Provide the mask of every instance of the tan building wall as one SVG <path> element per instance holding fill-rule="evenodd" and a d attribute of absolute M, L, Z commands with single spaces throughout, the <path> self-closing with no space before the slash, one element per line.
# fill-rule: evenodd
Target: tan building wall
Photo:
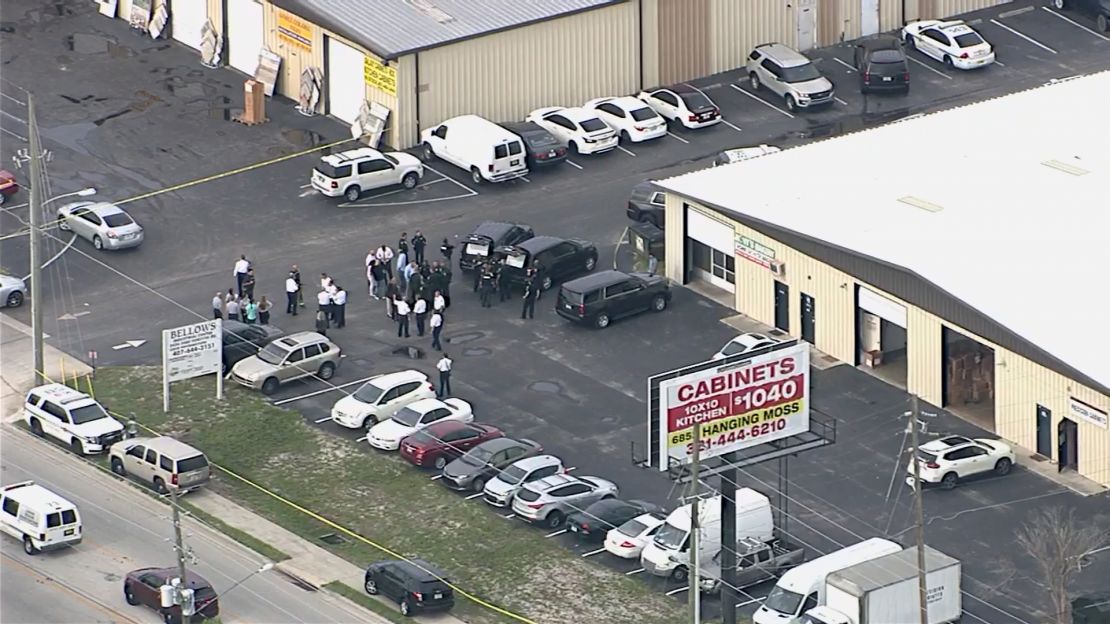
<path fill-rule="evenodd" d="M 790 45 L 795 45 L 796 33 L 793 11 L 788 7 L 793 3 L 783 1 L 771 2 L 764 0 L 715 0 L 712 4 L 712 36 L 710 44 L 712 48 L 710 73 L 726 71 L 745 65 L 748 55 L 757 44 L 777 41 Z"/>
<path fill-rule="evenodd" d="M 519 120 L 532 110 L 544 106 L 572 106 L 596 97 L 634 93 L 639 86 L 638 5 L 633 1 L 432 49 L 419 54 L 419 122 L 424 129 L 456 115 L 474 113 L 496 121 Z"/>
<path fill-rule="evenodd" d="M 711 41 L 716 38 L 711 29 L 711 21 L 714 21 L 713 10 L 716 3 L 712 0 L 657 0 L 658 14 L 658 60 L 660 85 L 676 83 L 695 77 L 707 75 L 716 72 L 711 67 Z"/>
<path fill-rule="evenodd" d="M 790 291 L 790 333 L 796 336 L 801 333 L 800 293 L 805 293 L 816 299 L 815 328 L 816 348 L 846 363 L 856 362 L 856 285 L 862 285 L 904 306 L 907 311 L 907 391 L 934 405 L 943 405 L 943 327 L 948 327 L 995 350 L 995 430 L 998 435 L 1027 449 L 1035 449 L 1037 404 L 1052 410 L 1053 452 L 1056 448 L 1056 425 L 1069 414 L 1072 397 L 1105 412 L 1110 412 L 1110 398 L 933 315 L 709 209 L 694 208 L 719 221 L 731 222 L 735 235 L 747 236 L 775 251 L 775 260 L 785 265 L 784 276 L 775 276 L 769 269 L 737 255 L 735 309 L 767 325 L 774 325 L 774 281 L 786 282 Z M 1078 473 L 1110 487 L 1110 430 L 1073 417 L 1078 427 Z M 665 272 L 670 279 L 682 283 L 684 273 L 684 203 L 681 197 L 667 194 Z"/>

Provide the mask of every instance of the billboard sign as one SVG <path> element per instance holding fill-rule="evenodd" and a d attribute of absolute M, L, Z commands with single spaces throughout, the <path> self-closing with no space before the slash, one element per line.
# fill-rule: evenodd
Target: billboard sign
<path fill-rule="evenodd" d="M 216 399 L 222 399 L 223 390 L 222 359 L 222 320 L 216 319 L 170 329 L 163 330 L 162 343 L 163 383 L 163 410 L 168 413 L 170 406 L 169 400 L 171 383 L 216 372 Z"/>
<path fill-rule="evenodd" d="M 757 356 L 741 362 L 713 367 L 661 381 L 658 387 L 659 470 L 666 471 L 670 465 L 690 463 L 693 453 L 694 426 L 700 426 L 701 459 L 714 457 L 809 431 L 809 344 L 799 343 L 793 346 Z"/>

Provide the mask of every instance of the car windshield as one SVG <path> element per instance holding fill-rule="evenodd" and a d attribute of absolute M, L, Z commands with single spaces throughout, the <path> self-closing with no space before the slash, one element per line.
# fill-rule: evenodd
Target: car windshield
<path fill-rule="evenodd" d="M 698 92 L 681 93 L 682 99 L 690 110 L 697 110 L 714 107 L 713 103 L 705 95 Z"/>
<path fill-rule="evenodd" d="M 493 454 L 493 453 L 490 449 L 479 446 L 471 450 L 460 458 L 464 463 L 474 466 L 483 466 L 489 461 Z"/>
<path fill-rule="evenodd" d="M 783 589 L 780 585 L 776 585 L 772 589 L 763 604 L 769 609 L 785 614 L 796 614 L 797 610 L 803 599 L 803 595 Z"/>
<path fill-rule="evenodd" d="M 646 107 L 637 109 L 631 111 L 632 118 L 636 121 L 644 121 L 657 118 L 659 116 L 652 109 Z"/>
<path fill-rule="evenodd" d="M 389 162 L 395 166 L 399 165 L 399 162 L 396 158 L 389 154 L 383 153 L 382 155 L 384 159 L 385 159 Z"/>
<path fill-rule="evenodd" d="M 274 343 L 272 343 L 261 350 L 258 354 L 258 358 L 263 362 L 274 365 L 279 365 L 287 355 L 288 351 Z"/>
<path fill-rule="evenodd" d="M 596 118 L 589 118 L 591 119 L 586 119 L 580 122 L 580 125 L 585 132 L 595 132 L 604 130 L 608 127 L 603 122 Z"/>
<path fill-rule="evenodd" d="M 104 224 L 111 228 L 126 226 L 134 223 L 130 216 L 124 213 L 107 214 L 103 218 Z"/>
<path fill-rule="evenodd" d="M 681 549 L 685 545 L 688 535 L 688 530 L 678 528 L 667 522 L 659 531 L 655 538 L 655 542 L 659 545 L 666 548 L 677 550 Z"/>
<path fill-rule="evenodd" d="M 92 404 L 73 409 L 70 412 L 73 423 L 77 425 L 84 424 L 105 418 L 108 418 L 108 415 L 99 404 Z"/>
<path fill-rule="evenodd" d="M 393 419 L 400 424 L 410 427 L 415 427 L 418 425 L 423 414 L 409 407 L 404 407 L 393 416 Z"/>
<path fill-rule="evenodd" d="M 618 530 L 621 534 L 631 537 L 636 537 L 638 536 L 648 529 L 648 525 L 636 519 L 628 521 L 619 527 Z"/>
<path fill-rule="evenodd" d="M 783 81 L 789 83 L 796 83 L 805 82 L 818 79 L 821 75 L 816 66 L 812 63 L 805 63 L 807 64 L 791 67 L 786 67 L 782 68 L 783 76 Z"/>
<path fill-rule="evenodd" d="M 519 484 L 528 474 L 527 471 L 516 465 L 510 466 L 500 474 L 499 478 L 508 484 L 513 485 Z"/>
<path fill-rule="evenodd" d="M 385 390 L 377 386 L 372 382 L 367 382 L 360 387 L 354 394 L 353 397 L 357 400 L 364 403 L 374 403 L 384 394 Z"/>
<path fill-rule="evenodd" d="M 198 455 L 193 457 L 179 460 L 177 464 L 177 469 L 179 473 L 189 472 L 201 469 L 209 465 L 205 455 Z"/>
<path fill-rule="evenodd" d="M 969 32 L 954 37 L 957 46 L 961 48 L 973 47 L 984 43 L 984 41 L 977 33 Z"/>

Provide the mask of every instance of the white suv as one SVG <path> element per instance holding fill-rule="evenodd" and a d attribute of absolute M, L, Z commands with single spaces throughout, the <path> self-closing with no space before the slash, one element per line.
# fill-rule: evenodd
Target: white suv
<path fill-rule="evenodd" d="M 324 156 L 314 168 L 311 179 L 312 187 L 324 195 L 330 197 L 344 196 L 350 202 L 357 201 L 363 192 L 389 186 L 400 185 L 406 189 L 415 188 L 424 174 L 424 168 L 419 159 L 402 152 L 383 152 L 367 147 Z"/>
<path fill-rule="evenodd" d="M 939 485 L 945 489 L 951 489 L 960 481 L 974 475 L 992 472 L 998 475 L 1005 475 L 1010 472 L 1015 460 L 1015 455 L 1010 446 L 998 440 L 972 439 L 963 436 L 953 435 L 929 442 L 919 447 L 918 456 L 921 481 L 926 485 Z M 907 484 L 914 486 L 914 462 L 912 456 L 907 465 Z"/>
<path fill-rule="evenodd" d="M 26 397 L 24 411 L 26 423 L 34 434 L 40 436 L 48 435 L 70 446 L 75 453 L 82 455 L 103 452 L 114 443 L 123 439 L 124 426 L 108 414 L 100 404 L 88 395 L 61 384 L 54 383 L 37 387 L 31 390 Z"/>
<path fill-rule="evenodd" d="M 361 429 L 393 417 L 396 412 L 409 404 L 421 399 L 436 398 L 435 390 L 425 374 L 415 370 L 407 370 L 374 377 L 361 386 L 354 393 L 337 401 L 331 411 L 331 417 L 336 424 L 351 429 Z"/>
<path fill-rule="evenodd" d="M 834 85 L 823 76 L 812 61 L 800 53 L 780 43 L 770 43 L 757 46 L 748 57 L 747 68 L 751 89 L 757 91 L 764 86 L 784 99 L 787 109 L 792 112 L 800 108 L 808 108 L 830 103 L 834 100 Z"/>

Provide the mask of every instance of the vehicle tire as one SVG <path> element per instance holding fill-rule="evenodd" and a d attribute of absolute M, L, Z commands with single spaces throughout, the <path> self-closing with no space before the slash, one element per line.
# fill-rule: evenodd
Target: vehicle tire
<path fill-rule="evenodd" d="M 560 528 L 564 525 L 566 518 L 562 512 L 558 511 L 554 511 L 547 515 L 544 521 L 546 527 L 555 530 Z"/>
<path fill-rule="evenodd" d="M 130 605 L 135 606 L 139 605 L 139 601 L 131 589 L 130 585 L 125 584 L 124 589 L 124 593 L 125 601 Z"/>
<path fill-rule="evenodd" d="M 761 87 L 760 79 L 758 77 L 756 73 L 753 72 L 749 74 L 749 82 L 751 89 L 755 91 L 759 91 Z"/>
<path fill-rule="evenodd" d="M 18 307 L 22 305 L 24 300 L 24 296 L 22 292 L 15 291 L 15 292 L 10 293 L 5 303 L 7 307 Z"/>
<path fill-rule="evenodd" d="M 265 380 L 261 388 L 262 393 L 268 396 L 276 393 L 280 386 L 280 382 L 274 377 L 271 377 Z"/>
<path fill-rule="evenodd" d="M 41 423 L 38 419 L 32 419 L 30 422 L 30 428 L 33 434 L 39 437 L 44 437 L 44 432 Z"/>
<path fill-rule="evenodd" d="M 903 90 L 902 93 L 903 96 L 907 96 L 910 92 L 910 86 L 906 85 Z"/>
<path fill-rule="evenodd" d="M 112 458 L 111 463 L 111 468 L 112 472 L 120 476 L 125 477 L 127 476 L 127 473 L 122 462 L 119 458 Z"/>
<path fill-rule="evenodd" d="M 330 362 L 324 362 L 320 367 L 317 374 L 319 378 L 325 381 L 330 380 L 334 376 L 335 370 L 335 365 Z"/>
<path fill-rule="evenodd" d="M 667 305 L 666 297 L 659 295 L 652 300 L 651 307 L 653 311 L 660 312 L 666 309 Z"/>
<path fill-rule="evenodd" d="M 413 610 L 409 601 L 408 598 L 404 598 L 399 602 L 399 607 L 401 615 L 405 617 L 413 617 Z"/>
<path fill-rule="evenodd" d="M 361 189 L 358 185 L 353 185 L 344 190 L 344 195 L 345 199 L 349 202 L 354 202 L 358 200 L 361 196 Z"/>
<path fill-rule="evenodd" d="M 621 130 L 620 135 L 620 141 L 624 143 L 632 142 L 629 133 L 625 130 Z"/>
<path fill-rule="evenodd" d="M 794 113 L 797 109 L 797 105 L 795 100 L 792 95 L 789 94 L 785 96 L 785 104 L 788 111 Z"/>
<path fill-rule="evenodd" d="M 156 492 L 161 495 L 166 495 L 169 491 L 164 481 L 161 477 L 156 477 L 153 482 L 153 487 Z"/>
<path fill-rule="evenodd" d="M 671 577 L 675 582 L 680 583 L 684 583 L 688 581 L 689 572 L 686 566 L 678 566 L 672 573 Z"/>
<path fill-rule="evenodd" d="M 586 272 L 592 272 L 596 267 L 597 259 L 595 256 L 591 256 L 586 260 L 584 268 Z"/>
<path fill-rule="evenodd" d="M 377 595 L 379 592 L 376 582 L 373 578 L 366 577 L 364 584 L 364 589 L 368 595 Z"/>
<path fill-rule="evenodd" d="M 25 535 L 22 540 L 23 544 L 23 549 L 26 554 L 30 556 L 36 555 L 39 551 L 34 545 L 30 537 Z"/>
<path fill-rule="evenodd" d="M 544 291 L 550 290 L 553 285 L 553 279 L 549 276 L 545 276 L 541 283 L 541 289 Z"/>
<path fill-rule="evenodd" d="M 435 154 L 433 149 L 431 145 L 425 142 L 422 146 L 422 151 L 424 160 L 427 161 L 433 160 L 435 158 Z"/>
<path fill-rule="evenodd" d="M 95 249 L 99 251 L 103 250 L 103 242 L 99 236 L 94 236 L 92 242 Z"/>
<path fill-rule="evenodd" d="M 579 147 L 577 143 L 573 141 L 569 143 L 568 147 L 571 154 L 577 156 L 581 154 Z"/>
<path fill-rule="evenodd" d="M 486 483 L 485 479 L 481 477 L 477 477 L 471 484 L 471 488 L 475 493 L 479 493 L 483 491 Z"/>
<path fill-rule="evenodd" d="M 956 485 L 958 481 L 958 476 L 954 471 L 949 473 L 945 474 L 941 481 L 941 485 L 945 490 L 949 490 L 953 489 Z"/>
<path fill-rule="evenodd" d="M 410 190 L 416 187 L 419 182 L 419 178 L 418 174 L 414 172 L 410 172 L 402 178 L 402 186 L 406 189 Z"/>
<path fill-rule="evenodd" d="M 164 624 L 179 624 L 179 618 L 170 612 L 166 611 L 167 612 L 163 612 L 163 618 Z"/>
<path fill-rule="evenodd" d="M 943 61 L 946 67 L 951 68 L 955 67 L 954 66 L 952 58 L 950 55 L 945 55 Z"/>
<path fill-rule="evenodd" d="M 1011 471 L 1013 463 L 1010 459 L 1006 458 L 1000 458 L 996 463 L 994 468 L 994 472 L 999 476 L 1006 475 Z"/>
<path fill-rule="evenodd" d="M 916 44 L 914 39 L 912 35 L 908 34 L 904 35 L 905 46 L 911 50 L 916 50 Z"/>
<path fill-rule="evenodd" d="M 58 225 L 58 229 L 62 231 L 67 231 L 65 232 L 71 231 L 71 229 L 69 225 L 66 221 L 62 220 L 59 220 Z"/>
<path fill-rule="evenodd" d="M 80 456 L 84 456 L 84 450 L 82 441 L 79 438 L 73 437 L 70 442 L 70 447 L 72 451 L 76 454 Z"/>
<path fill-rule="evenodd" d="M 1053 7 L 1057 10 L 1064 10 L 1066 7 L 1066 0 L 1052 0 Z"/>
<path fill-rule="evenodd" d="M 1096 19 L 1096 26 L 1099 31 L 1104 32 L 1110 32 L 1110 19 L 1105 15 L 1099 15 Z"/>
<path fill-rule="evenodd" d="M 609 326 L 611 318 L 605 313 L 600 313 L 595 319 L 594 323 L 596 328 L 603 329 Z"/>
<path fill-rule="evenodd" d="M 860 89 L 860 93 L 863 95 L 868 95 L 870 92 L 869 88 L 861 82 Z"/>
<path fill-rule="evenodd" d="M 433 464 L 434 468 L 439 471 L 442 471 L 448 463 L 446 457 L 442 456 L 438 456 L 435 460 Z"/>
<path fill-rule="evenodd" d="M 470 171 L 471 177 L 472 182 L 477 185 L 481 184 L 483 180 L 480 170 L 476 167 L 472 167 Z"/>

